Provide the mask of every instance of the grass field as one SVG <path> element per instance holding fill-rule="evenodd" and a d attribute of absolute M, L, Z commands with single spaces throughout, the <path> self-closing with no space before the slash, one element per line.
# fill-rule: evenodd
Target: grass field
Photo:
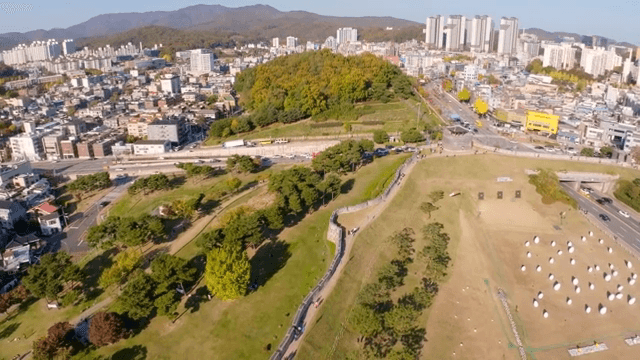
<path fill-rule="evenodd" d="M 366 114 L 362 116 L 356 121 L 349 121 L 352 125 L 351 133 L 372 133 L 373 131 L 382 129 L 389 133 L 397 133 L 411 127 L 415 127 L 418 114 L 418 102 L 412 99 L 404 101 L 398 101 L 387 103 L 374 103 L 361 104 L 357 106 L 367 106 L 376 111 L 371 114 Z M 274 124 L 264 128 L 254 130 L 253 132 L 241 134 L 224 139 L 208 139 L 206 145 L 215 145 L 225 141 L 241 138 L 250 140 L 250 139 L 317 136 L 344 135 L 349 134 L 343 126 L 320 128 L 313 128 L 314 121 L 309 119 L 290 124 Z M 437 123 L 437 118 L 426 110 L 423 104 L 420 109 L 421 121 Z M 383 121 L 384 125 L 366 125 L 362 123 L 366 121 Z M 326 120 L 330 122 L 336 120 Z"/>
<path fill-rule="evenodd" d="M 135 337 L 97 350 L 96 354 L 109 354 L 138 345 L 143 346 L 149 359 L 264 359 L 272 352 L 265 349 L 270 344 L 273 350 L 284 335 L 300 302 L 326 270 L 336 248 L 326 240 L 326 229 L 331 212 L 338 207 L 362 202 L 369 183 L 379 181 L 380 175 L 399 165 L 396 156 L 388 156 L 362 168 L 355 174 L 348 175 L 344 180 L 354 179 L 353 188 L 346 194 L 341 195 L 327 206 L 307 216 L 298 224 L 283 231 L 279 237 L 279 241 L 269 246 L 264 246 L 255 253 L 251 260 L 256 269 L 262 269 L 258 279 L 263 284 L 258 290 L 243 298 L 232 302 L 214 300 L 199 304 L 195 312 L 188 311 L 174 323 L 165 318 L 155 318 L 148 327 Z M 187 249 L 178 254 L 184 256 Z"/>
<path fill-rule="evenodd" d="M 332 294 L 328 297 L 308 332 L 298 353 L 299 359 L 342 359 L 358 348 L 357 334 L 344 325 L 359 290 L 364 284 L 374 281 L 377 268 L 391 259 L 391 245 L 385 241 L 389 235 L 406 227 L 412 227 L 417 233 L 414 248 L 419 251 L 424 245 L 418 231 L 431 220 L 441 222 L 450 236 L 449 252 L 453 259 L 446 278 L 433 305 L 422 316 L 422 325 L 428 330 L 420 359 L 519 359 L 517 349 L 511 346 L 515 341 L 499 301 L 495 295 L 498 287 L 505 290 L 530 359 L 568 359 L 568 345 L 583 345 L 606 339 L 614 350 L 588 356 L 595 359 L 625 359 L 638 357 L 622 341 L 624 334 L 629 335 L 635 331 L 640 315 L 621 299 L 609 305 L 604 292 L 614 290 L 618 283 L 625 285 L 624 295 L 639 296 L 625 283 L 629 273 L 622 262 L 630 257 L 590 225 L 575 211 L 570 211 L 560 231 L 552 227 L 559 224 L 558 212 L 568 210 L 563 204 L 543 205 L 524 173 L 524 169 L 544 167 L 556 170 L 567 170 L 618 173 L 624 178 L 638 177 L 637 171 L 606 166 L 483 155 L 470 157 L 428 158 L 418 164 L 399 192 L 384 211 L 369 227 L 362 229 L 353 246 L 352 255 Z M 452 198 L 446 197 L 437 204 L 440 208 L 428 219 L 417 208 L 432 190 L 442 190 L 446 193 L 461 191 L 463 195 Z M 405 285 L 391 294 L 395 299 L 417 285 L 420 279 L 416 274 L 421 268 L 409 267 Z M 543 240 L 532 258 L 527 258 L 523 243 L 538 234 Z M 548 261 L 552 251 L 549 242 L 554 239 L 565 251 L 552 266 Z M 608 263 L 613 263 L 620 272 L 618 277 L 606 285 L 601 272 L 608 270 Z M 551 271 L 562 284 L 562 290 L 554 294 L 547 276 Z M 539 308 L 534 308 L 530 302 L 540 289 L 546 294 Z M 586 265 L 597 263 L 602 267 L 602 271 L 588 278 Z M 597 238 L 603 238 L 615 251 L 610 257 L 597 242 Z M 342 216 L 337 221 L 352 227 L 356 213 Z M 576 295 L 570 276 L 579 277 L 582 292 Z M 612 311 L 603 317 L 596 312 L 600 301 Z M 583 244 L 579 238 L 591 229 L 596 235 Z M 572 240 L 577 250 L 571 256 L 567 252 L 566 240 Z M 496 177 L 509 176 L 515 181 L 509 183 L 496 183 Z M 585 315 L 583 308 L 588 302 L 593 310 L 590 317 Z M 476 195 L 480 190 L 485 192 L 486 200 L 479 202 Z M 505 200 L 496 200 L 497 190 L 505 191 Z M 522 190 L 523 199 L 514 199 L 514 190 Z M 540 315 L 544 308 L 552 315 L 546 320 Z M 526 262 L 528 271 L 522 274 L 519 266 Z M 588 290 L 588 282 L 594 282 L 596 290 Z M 544 270 L 538 273 L 533 270 L 539 263 Z M 566 297 L 572 297 L 573 306 L 566 305 Z M 569 265 L 570 256 L 576 260 L 576 266 Z"/>

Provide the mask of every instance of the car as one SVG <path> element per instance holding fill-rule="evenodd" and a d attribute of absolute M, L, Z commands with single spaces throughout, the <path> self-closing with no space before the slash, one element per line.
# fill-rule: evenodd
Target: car
<path fill-rule="evenodd" d="M 612 199 L 611 199 L 607 197 L 603 197 L 599 200 L 601 200 L 606 204 L 612 204 Z"/>
<path fill-rule="evenodd" d="M 110 202 L 108 201 L 103 201 L 99 204 L 101 208 L 102 207 L 107 207 L 105 206 L 109 205 Z"/>
<path fill-rule="evenodd" d="M 117 168 L 113 169 L 116 171 L 124 171 L 124 168 Z"/>
<path fill-rule="evenodd" d="M 603 221 L 605 222 L 609 222 L 610 220 L 610 218 L 605 214 L 599 214 L 599 218 Z"/>
<path fill-rule="evenodd" d="M 599 204 L 604 206 L 606 204 L 604 200 L 603 202 L 603 199 L 598 199 L 595 201 Z"/>
<path fill-rule="evenodd" d="M 535 146 L 534 149 L 537 150 L 544 150 L 546 149 L 542 146 Z"/>
<path fill-rule="evenodd" d="M 623 210 L 619 210 L 618 213 L 624 217 L 627 218 L 631 217 L 629 216 L 631 215 L 627 212 Z"/>

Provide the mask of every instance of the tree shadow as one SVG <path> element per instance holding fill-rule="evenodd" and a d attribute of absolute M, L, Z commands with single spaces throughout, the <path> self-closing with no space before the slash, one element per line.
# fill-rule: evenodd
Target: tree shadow
<path fill-rule="evenodd" d="M 98 287 L 98 281 L 103 272 L 113 264 L 113 257 L 117 254 L 118 250 L 116 248 L 112 248 L 103 252 L 103 253 L 97 256 L 90 261 L 82 268 L 82 272 L 86 275 L 84 286 L 85 297 L 89 300 L 92 300 L 98 297 L 104 290 Z"/>
<path fill-rule="evenodd" d="M 210 293 L 206 286 L 201 286 L 186 300 L 185 305 L 185 309 L 190 310 L 190 313 L 194 313 L 198 311 L 202 303 L 209 301 Z"/>
<path fill-rule="evenodd" d="M 352 190 L 355 183 L 355 178 L 354 180 L 353 178 L 346 181 L 342 184 L 340 188 L 340 192 L 341 194 L 345 194 L 351 191 Z"/>
<path fill-rule="evenodd" d="M 426 328 L 421 328 L 416 327 L 411 329 L 408 333 L 402 336 L 400 340 L 404 347 L 411 351 L 410 353 L 419 354 L 423 346 L 423 343 L 426 339 Z"/>
<path fill-rule="evenodd" d="M 179 234 L 187 229 L 191 224 L 190 219 L 177 218 L 173 219 L 164 219 L 163 221 L 165 228 L 165 234 L 168 234 L 164 240 L 156 240 L 155 243 L 158 244 L 171 241 L 175 239 Z"/>
<path fill-rule="evenodd" d="M 186 176 L 182 176 L 178 175 L 179 176 L 175 176 L 171 179 L 170 180 L 170 184 L 172 188 L 175 188 L 184 185 L 186 181 Z"/>
<path fill-rule="evenodd" d="M 247 183 L 241 187 L 236 191 L 239 193 L 248 190 L 258 185 L 260 183 L 256 180 L 254 180 Z"/>
<path fill-rule="evenodd" d="M 187 265 L 189 268 L 193 268 L 197 269 L 197 272 L 195 278 L 197 279 L 201 277 L 205 270 L 206 264 L 206 255 L 204 254 L 198 254 L 189 260 Z"/>
<path fill-rule="evenodd" d="M 0 339 L 4 339 L 9 337 L 10 336 L 17 330 L 21 323 L 13 323 L 9 325 L 0 330 Z"/>
<path fill-rule="evenodd" d="M 145 360 L 147 357 L 147 347 L 140 345 L 135 345 L 131 347 L 119 350 L 111 356 L 111 360 Z"/>
<path fill-rule="evenodd" d="M 250 260 L 251 268 L 251 286 L 254 291 L 257 287 L 262 286 L 283 267 L 291 256 L 289 249 L 289 244 L 281 240 L 265 242 L 256 252 Z"/>
<path fill-rule="evenodd" d="M 210 214 L 213 210 L 219 206 L 221 202 L 218 200 L 214 199 L 210 199 L 200 205 L 200 211 L 205 214 Z"/>

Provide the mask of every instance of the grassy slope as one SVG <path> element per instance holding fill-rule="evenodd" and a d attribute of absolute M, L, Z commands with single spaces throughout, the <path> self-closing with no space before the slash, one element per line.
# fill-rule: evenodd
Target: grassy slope
<path fill-rule="evenodd" d="M 353 189 L 326 207 L 306 217 L 297 225 L 284 231 L 279 237 L 289 245 L 288 250 L 291 256 L 283 267 L 255 292 L 241 299 L 231 302 L 223 302 L 216 300 L 202 304 L 195 314 L 185 314 L 174 326 L 165 318 L 157 318 L 138 336 L 111 346 L 99 349 L 98 353 L 107 354 L 139 344 L 147 348 L 148 358 L 159 359 L 262 359 L 268 357 L 268 352 L 263 349 L 268 343 L 275 347 L 283 337 L 300 302 L 325 271 L 333 255 L 334 247 L 326 241 L 326 229 L 331 212 L 338 207 L 361 202 L 365 197 L 365 192 L 370 182 L 377 182 L 386 168 L 398 166 L 395 155 L 377 160 L 357 172 Z"/>
<path fill-rule="evenodd" d="M 522 174 L 527 167 L 533 169 L 542 167 L 554 170 L 564 170 L 618 173 L 623 178 L 634 178 L 639 176 L 637 171 L 609 166 L 561 161 L 549 161 L 488 155 L 475 157 L 437 158 L 424 160 L 417 165 L 413 173 L 406 179 L 406 183 L 387 208 L 370 227 L 363 229 L 357 238 L 352 250 L 352 255 L 332 294 L 326 300 L 316 322 L 309 330 L 298 352 L 299 359 L 341 359 L 359 346 L 356 341 L 358 335 L 347 328 L 341 335 L 341 329 L 356 298 L 357 293 L 364 284 L 375 281 L 376 269 L 392 259 L 393 253 L 390 246 L 385 241 L 391 234 L 405 227 L 412 227 L 416 233 L 416 242 L 414 246 L 417 252 L 425 245 L 421 238 L 420 229 L 431 221 L 437 221 L 445 224 L 445 230 L 451 237 L 449 253 L 454 255 L 460 235 L 459 222 L 459 209 L 473 214 L 471 195 L 474 192 L 466 188 L 466 179 L 483 180 L 489 183 L 495 181 L 495 177 L 513 173 Z M 464 195 L 454 198 L 446 197 L 437 204 L 441 208 L 433 213 L 430 220 L 419 211 L 419 203 L 426 200 L 426 195 L 433 190 L 443 190 L 447 193 L 462 190 Z M 396 291 L 393 296 L 397 298 L 419 284 L 420 277 L 414 275 L 423 265 L 416 262 L 410 266 L 404 287 Z M 423 315 L 423 325 L 428 321 L 428 309 Z"/>
<path fill-rule="evenodd" d="M 382 129 L 390 133 L 394 133 L 415 125 L 417 111 L 413 107 L 418 103 L 414 100 L 408 100 L 411 105 L 401 101 L 386 103 L 368 103 L 367 105 L 376 110 L 374 114 L 365 114 L 356 121 L 352 122 L 352 129 L 351 133 L 371 133 L 376 130 Z M 346 135 L 345 127 L 315 128 L 310 127 L 314 122 L 311 120 L 304 120 L 291 124 L 273 124 L 265 128 L 255 130 L 255 131 L 230 137 L 226 139 L 208 139 L 205 145 L 214 145 L 226 141 L 239 138 L 248 139 L 290 137 L 307 136 Z M 385 125 L 367 125 L 359 124 L 363 121 L 384 121 Z M 421 112 L 424 113 L 424 105 Z M 425 115 L 424 119 L 430 118 Z"/>

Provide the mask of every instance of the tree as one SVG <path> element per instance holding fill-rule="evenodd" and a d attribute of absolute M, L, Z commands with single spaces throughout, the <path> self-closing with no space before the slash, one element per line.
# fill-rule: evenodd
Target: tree
<path fill-rule="evenodd" d="M 447 92 L 449 92 L 453 90 L 453 84 L 451 80 L 449 79 L 447 79 L 443 81 L 442 85 L 443 89 Z"/>
<path fill-rule="evenodd" d="M 344 141 L 328 148 L 316 155 L 312 161 L 312 166 L 314 170 L 323 173 L 334 172 L 341 173 L 355 170 L 355 166 L 361 162 L 363 153 L 369 151 L 373 151 L 374 143 L 369 140 L 365 139 L 358 141 L 350 140 Z"/>
<path fill-rule="evenodd" d="M 423 202 L 420 206 L 420 210 L 427 214 L 429 219 L 431 215 L 431 212 L 435 211 L 439 208 L 430 202 Z"/>
<path fill-rule="evenodd" d="M 0 313 L 4 313 L 9 309 L 12 304 L 11 301 L 12 301 L 11 297 L 9 293 L 4 293 L 6 294 L 0 294 Z"/>
<path fill-rule="evenodd" d="M 390 263 L 386 263 L 378 272 L 378 279 L 379 283 L 383 285 L 387 290 L 392 289 L 397 287 L 403 284 L 403 279 L 406 273 L 406 268 L 402 261 L 393 261 Z"/>
<path fill-rule="evenodd" d="M 126 313 L 131 319 L 138 320 L 147 317 L 152 313 L 155 307 L 154 300 L 155 282 L 151 276 L 143 272 L 139 272 L 127 283 L 117 300 L 115 307 L 116 311 L 122 314 Z"/>
<path fill-rule="evenodd" d="M 141 262 L 142 257 L 140 253 L 133 249 L 128 249 L 117 254 L 114 260 L 114 264 L 103 272 L 100 277 L 98 282 L 101 288 L 105 289 L 114 284 L 122 284 L 126 278 Z"/>
<path fill-rule="evenodd" d="M 402 132 L 401 135 L 401 140 L 406 143 L 416 143 L 424 141 L 424 137 L 423 136 L 417 129 L 413 128 L 410 129 Z"/>
<path fill-rule="evenodd" d="M 444 191 L 440 190 L 436 190 L 431 192 L 427 195 L 433 204 L 437 203 L 440 200 L 444 198 Z"/>
<path fill-rule="evenodd" d="M 600 154 L 605 157 L 610 158 L 613 154 L 613 150 L 612 148 L 608 146 L 605 146 L 600 148 Z"/>
<path fill-rule="evenodd" d="M 474 104 L 474 109 L 478 115 L 483 116 L 488 112 L 488 105 L 485 101 L 481 100 L 483 99 L 477 98 Z"/>
<path fill-rule="evenodd" d="M 277 194 L 284 209 L 288 212 L 299 213 L 308 210 L 319 198 L 319 191 L 317 186 L 320 182 L 320 176 L 307 167 L 299 166 L 295 166 L 290 169 L 270 175 L 269 190 Z"/>
<path fill-rule="evenodd" d="M 162 190 L 169 190 L 172 186 L 170 179 L 164 174 L 154 174 L 145 178 L 141 178 L 137 180 L 130 186 L 128 190 L 129 194 L 134 195 L 141 191 L 146 195 L 148 190 L 150 192 Z"/>
<path fill-rule="evenodd" d="M 385 325 L 391 329 L 396 335 L 401 336 L 407 334 L 414 328 L 419 312 L 410 306 L 404 305 L 396 305 L 388 312 L 384 314 Z"/>
<path fill-rule="evenodd" d="M 593 148 L 586 147 L 582 149 L 580 153 L 581 156 L 593 157 L 595 153 Z"/>
<path fill-rule="evenodd" d="M 222 300 L 233 300 L 245 295 L 249 284 L 250 274 L 250 264 L 246 254 L 240 245 L 230 244 L 226 244 L 221 247 L 212 249 L 207 255 L 207 263 L 204 277 L 207 286 L 211 293 Z"/>
<path fill-rule="evenodd" d="M 163 316 L 169 316 L 173 314 L 177 309 L 180 299 L 179 293 L 173 290 L 172 290 L 156 298 L 154 304 L 158 310 L 158 315 Z"/>
<path fill-rule="evenodd" d="M 249 156 L 243 155 L 233 155 L 228 158 L 226 163 L 228 172 L 245 173 L 253 172 L 257 169 L 259 165 Z"/>
<path fill-rule="evenodd" d="M 66 185 L 67 190 L 74 192 L 88 192 L 108 188 L 111 184 L 110 176 L 108 172 L 99 172 L 99 173 L 88 175 L 83 176 L 79 176 L 73 181 Z"/>
<path fill-rule="evenodd" d="M 358 305 L 359 304 L 365 305 L 371 308 L 375 309 L 379 308 L 381 304 L 389 303 L 391 300 L 389 292 L 381 283 L 376 282 L 365 285 L 358 294 L 357 301 Z"/>
<path fill-rule="evenodd" d="M 384 330 L 381 316 L 373 309 L 362 304 L 358 304 L 353 309 L 349 318 L 349 322 L 357 332 L 366 337 L 373 337 Z"/>
<path fill-rule="evenodd" d="M 457 96 L 460 102 L 468 102 L 470 99 L 471 94 L 470 91 L 466 88 L 464 88 L 464 89 L 459 92 L 458 92 Z"/>
<path fill-rule="evenodd" d="M 120 317 L 117 313 L 109 312 L 99 312 L 92 316 L 89 325 L 89 341 L 96 346 L 99 347 L 115 343 L 126 336 L 126 332 L 124 328 L 123 323 Z"/>
<path fill-rule="evenodd" d="M 335 173 L 331 173 L 326 176 L 324 181 L 320 183 L 317 187 L 319 191 L 323 192 L 323 204 L 325 199 L 327 192 L 331 193 L 331 199 L 332 201 L 336 193 L 340 194 L 340 190 L 342 182 L 339 176 Z"/>
<path fill-rule="evenodd" d="M 383 144 L 389 141 L 389 135 L 383 130 L 375 130 L 373 134 L 374 140 L 375 143 L 379 144 Z"/>
<path fill-rule="evenodd" d="M 194 282 L 197 269 L 189 267 L 187 261 L 174 255 L 165 254 L 161 254 L 151 262 L 152 277 L 157 285 L 156 290 L 156 294 L 161 294 L 167 292 L 174 292 L 179 284 L 189 284 Z"/>
<path fill-rule="evenodd" d="M 387 360 L 415 360 L 417 355 L 410 350 L 405 347 L 401 348 L 403 349 L 392 349 L 386 357 Z"/>
<path fill-rule="evenodd" d="M 47 332 L 47 336 L 39 339 L 34 342 L 33 349 L 33 356 L 36 360 L 67 359 L 70 357 L 61 356 L 70 354 L 71 340 L 71 331 L 74 327 L 67 322 L 58 322 L 50 327 Z"/>
<path fill-rule="evenodd" d="M 216 248 L 221 247 L 224 241 L 224 234 L 223 229 L 218 228 L 204 233 L 197 238 L 196 243 L 197 246 L 207 253 Z"/>
<path fill-rule="evenodd" d="M 43 255 L 40 260 L 39 264 L 32 265 L 28 270 L 27 275 L 22 279 L 22 283 L 28 291 L 38 298 L 56 299 L 63 289 L 65 284 L 70 281 L 79 281 L 78 272 L 74 268 L 79 267 L 72 263 L 69 255 L 65 252 L 58 252 Z"/>

